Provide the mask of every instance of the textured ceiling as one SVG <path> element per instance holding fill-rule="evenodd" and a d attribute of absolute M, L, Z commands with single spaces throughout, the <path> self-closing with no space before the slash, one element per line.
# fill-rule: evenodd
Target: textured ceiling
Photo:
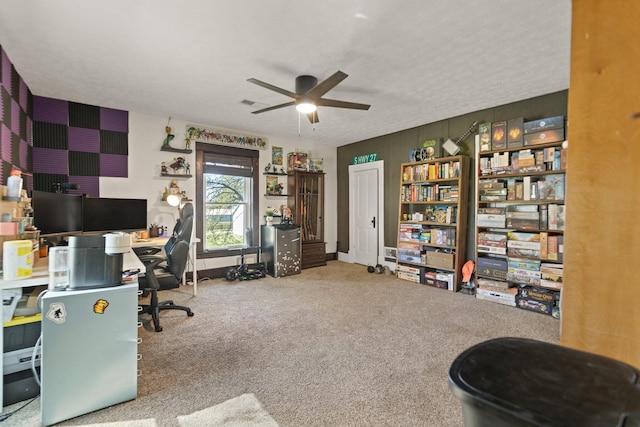
<path fill-rule="evenodd" d="M 482 109 L 569 88 L 571 0 L 244 0 L 240 1 L 204 0 L 3 0 L 0 4 L 0 43 L 33 94 L 177 119 L 221 129 L 240 130 L 249 134 L 315 142 L 328 146 L 339 146 Z M 294 92 L 295 76 L 311 73 L 322 81 L 339 69 L 350 76 L 324 96 L 328 98 L 370 104 L 369 111 L 319 107 L 319 123 L 314 126 L 291 107 L 253 115 L 251 111 L 291 100 L 285 96 L 245 81 L 252 77 Z M 243 103 L 243 99 L 255 102 L 252 107 Z"/>

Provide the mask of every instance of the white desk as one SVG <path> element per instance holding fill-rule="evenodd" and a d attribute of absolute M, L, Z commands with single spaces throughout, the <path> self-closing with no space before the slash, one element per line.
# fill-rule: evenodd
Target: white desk
<path fill-rule="evenodd" d="M 193 295 L 197 296 L 197 277 L 196 254 L 196 245 L 200 240 L 197 238 L 192 238 L 190 246 L 188 266 L 190 265 L 193 277 L 192 276 L 193 290 Z M 132 248 L 143 247 L 156 247 L 163 248 L 170 237 L 155 237 L 157 238 L 139 239 L 131 243 Z M 186 276 L 186 268 L 183 275 L 182 284 L 187 285 Z M 144 272 L 145 268 L 141 268 L 141 272 Z"/>

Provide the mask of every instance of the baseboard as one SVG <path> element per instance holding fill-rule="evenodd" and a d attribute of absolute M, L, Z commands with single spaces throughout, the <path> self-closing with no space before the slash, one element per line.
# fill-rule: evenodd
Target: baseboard
<path fill-rule="evenodd" d="M 220 278 L 224 278 L 227 270 L 229 266 L 225 267 L 221 267 L 208 269 L 198 269 L 197 273 L 198 275 L 198 279 L 201 280 L 204 278 L 215 279 Z M 326 261 L 339 260 L 339 254 L 335 252 L 333 253 L 326 253 Z M 187 281 L 193 281 L 193 275 L 190 271 L 186 273 Z"/>

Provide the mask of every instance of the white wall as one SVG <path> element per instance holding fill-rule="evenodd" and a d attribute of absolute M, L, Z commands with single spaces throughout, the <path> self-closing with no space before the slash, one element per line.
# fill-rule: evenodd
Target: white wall
<path fill-rule="evenodd" d="M 160 175 L 160 165 L 164 160 L 168 165 L 174 157 L 184 156 L 191 165 L 191 173 L 195 175 L 195 143 L 190 147 L 194 150 L 192 154 L 173 153 L 160 150 L 166 133 L 167 118 L 129 112 L 129 135 L 128 178 L 100 178 L 100 196 L 105 197 L 146 198 L 148 202 L 148 223 L 155 223 L 168 226 L 171 230 L 177 217 L 177 210 L 161 200 L 164 188 L 169 186 L 171 179 Z M 266 165 L 271 162 L 271 146 L 283 147 L 284 161 L 286 169 L 286 154 L 299 148 L 310 153 L 312 158 L 324 158 L 323 167 L 325 174 L 325 238 L 328 253 L 336 253 L 337 246 L 337 150 L 331 147 L 323 148 L 308 141 L 273 138 L 268 135 L 250 134 L 256 136 L 266 137 L 268 141 L 267 148 L 259 151 L 260 172 L 259 176 L 260 214 L 264 213 L 267 206 L 277 207 L 281 204 L 286 204 L 286 198 L 265 198 L 266 182 L 263 172 Z M 210 129 L 224 130 L 234 134 L 243 135 L 247 132 L 226 129 L 218 127 L 213 124 L 200 124 L 172 119 L 170 125 L 175 136 L 170 146 L 177 148 L 185 148 L 184 139 L 187 124 L 196 125 Z M 235 265 L 238 261 L 235 256 L 230 258 L 198 259 L 197 269 L 205 269 Z M 195 203 L 195 177 L 188 179 L 178 179 L 178 184 Z"/>

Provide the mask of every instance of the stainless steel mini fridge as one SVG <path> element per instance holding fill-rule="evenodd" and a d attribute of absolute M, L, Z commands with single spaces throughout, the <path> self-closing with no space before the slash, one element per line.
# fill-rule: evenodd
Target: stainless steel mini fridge
<path fill-rule="evenodd" d="M 281 277 L 300 273 L 301 267 L 301 251 L 300 226 L 292 224 L 276 224 L 271 226 L 261 225 L 261 240 L 262 260 L 266 263 L 267 269 L 267 273 L 275 277 Z"/>
<path fill-rule="evenodd" d="M 42 425 L 46 426 L 96 410 L 135 398 L 137 393 L 137 297 L 138 285 L 136 283 L 112 287 L 73 291 L 49 291 L 42 297 L 42 314 L 41 407 Z"/>

